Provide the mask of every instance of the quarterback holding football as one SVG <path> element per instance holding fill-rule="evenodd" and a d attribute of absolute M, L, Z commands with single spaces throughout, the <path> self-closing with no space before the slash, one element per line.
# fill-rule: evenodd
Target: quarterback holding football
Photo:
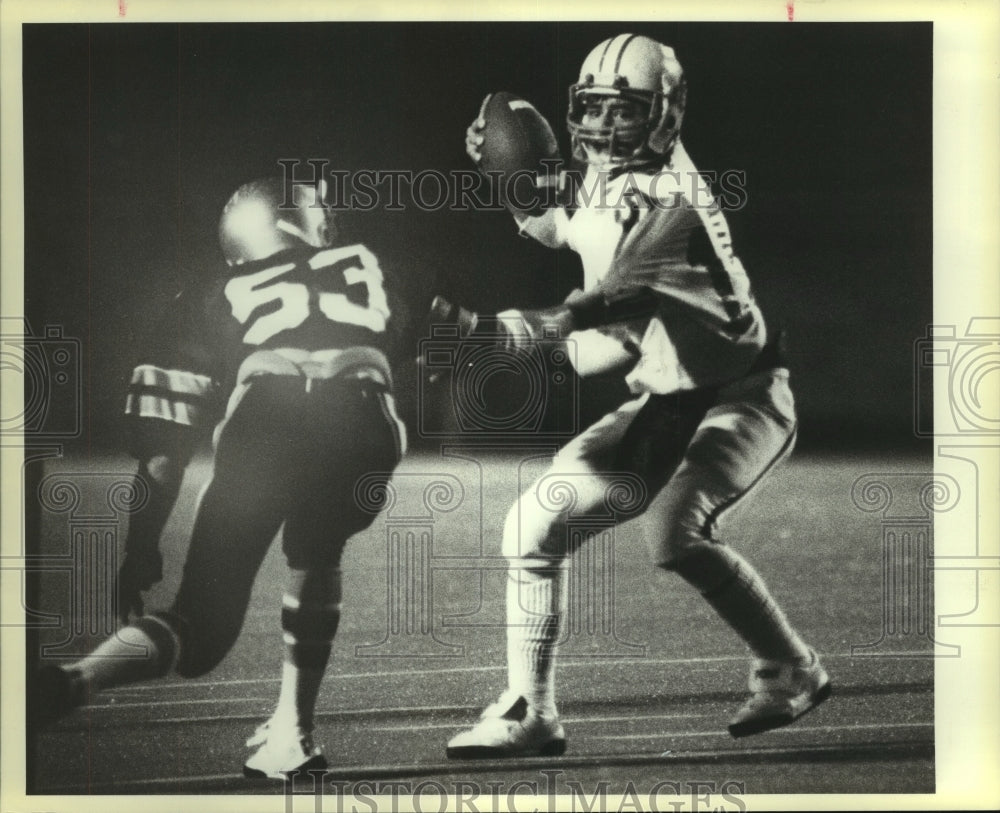
<path fill-rule="evenodd" d="M 150 502 L 131 519 L 118 581 L 119 611 L 124 626 L 92 653 L 69 667 L 45 666 L 39 674 L 35 721 L 41 726 L 86 702 L 90 693 L 170 673 L 193 679 L 218 666 L 240 633 L 256 574 L 279 528 L 288 570 L 280 607 L 284 649 L 280 694 L 273 714 L 246 742 L 254 750 L 244 766 L 245 776 L 284 779 L 293 771 L 325 768 L 327 760 L 312 739 L 314 708 L 341 614 L 341 555 L 348 539 L 376 518 L 355 501 L 355 483 L 373 471 L 388 477 L 405 451 L 405 428 L 395 413 L 386 334 L 391 316 L 382 268 L 366 246 L 337 238 L 332 210 L 324 205 L 325 183 L 292 186 L 290 203 L 281 177 L 247 182 L 232 195 L 221 216 L 218 233 L 226 267 L 176 298 L 132 376 L 126 406 L 130 449 L 150 490 Z M 180 587 L 170 610 L 143 614 L 142 592 L 161 579 L 160 534 L 174 505 L 199 429 L 214 427 L 214 473 L 200 495 Z"/>
<path fill-rule="evenodd" d="M 543 477 L 571 475 L 578 514 L 601 504 L 610 472 L 631 472 L 643 478 L 649 496 L 642 519 L 654 564 L 691 585 L 746 644 L 752 655 L 749 698 L 727 725 L 732 737 L 742 737 L 789 724 L 830 696 L 830 682 L 816 652 L 800 638 L 759 575 L 739 552 L 716 539 L 716 523 L 792 451 L 798 423 L 786 368 L 775 337 L 770 336 L 740 260 L 734 252 L 726 219 L 684 148 L 680 132 L 685 109 L 685 77 L 673 49 L 642 35 L 620 34 L 598 44 L 583 61 L 578 81 L 570 87 L 567 120 L 574 160 L 585 172 L 573 200 L 538 211 L 509 204 L 521 232 L 552 248 L 569 247 L 581 255 L 585 290 L 545 310 L 508 310 L 496 315 L 508 334 L 502 340 L 514 350 L 543 335 L 573 336 L 579 375 L 620 370 L 633 396 L 563 446 Z M 567 741 L 557 713 L 554 672 L 562 617 L 565 611 L 564 565 L 573 543 L 565 528 L 566 516 L 540 504 L 533 484 L 508 512 L 503 532 L 503 552 L 510 568 L 506 595 L 508 688 L 473 727 L 454 736 L 446 747 L 449 758 L 474 758 L 562 754 Z M 549 143 L 502 124 L 487 101 L 466 133 L 466 151 L 474 161 L 513 172 L 552 154 L 524 155 L 531 143 Z M 455 321 L 464 335 L 474 334 L 483 319 L 440 298 L 435 304 L 435 318 Z M 520 116 L 518 127 L 540 125 Z"/>

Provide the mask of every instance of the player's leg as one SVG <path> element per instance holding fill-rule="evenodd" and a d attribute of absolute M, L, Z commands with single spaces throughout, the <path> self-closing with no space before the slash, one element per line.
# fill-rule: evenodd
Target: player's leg
<path fill-rule="evenodd" d="M 341 591 L 341 572 L 336 565 L 316 565 L 303 568 L 289 567 L 282 599 L 281 624 L 284 643 L 279 697 L 273 714 L 247 741 L 247 746 L 256 749 L 244 765 L 244 774 L 249 777 L 285 778 L 289 772 L 325 768 L 328 762 L 312 739 L 315 705 L 340 617 Z"/>
<path fill-rule="evenodd" d="M 77 704 L 98 691 L 163 676 L 174 670 L 183 677 L 197 677 L 211 670 L 224 657 L 238 636 L 257 570 L 280 525 L 286 497 L 282 473 L 286 468 L 280 431 L 261 432 L 262 423 L 273 415 L 276 392 L 252 387 L 219 434 L 212 477 L 200 495 L 179 591 L 170 611 L 150 613 L 123 628 L 88 655 L 65 670 L 70 680 L 49 674 L 41 679 L 54 684 L 45 691 L 63 692 L 68 688 Z"/>
<path fill-rule="evenodd" d="M 572 553 L 565 523 L 569 514 L 584 515 L 606 505 L 610 466 L 616 448 L 645 400 L 637 398 L 606 416 L 561 450 L 545 473 L 523 493 L 507 514 L 503 532 L 503 551 L 509 566 L 506 590 L 506 615 L 508 687 L 498 701 L 486 709 L 478 725 L 457 735 L 448 744 L 447 755 L 452 758 L 481 758 L 538 754 L 560 754 L 565 748 L 565 735 L 557 715 L 555 677 L 557 649 L 565 607 L 565 558 Z"/>
<path fill-rule="evenodd" d="M 281 621 L 284 645 L 279 698 L 272 716 L 247 743 L 257 749 L 244 766 L 245 775 L 282 778 L 292 771 L 325 767 L 326 761 L 312 739 L 316 703 L 340 619 L 342 592 L 340 558 L 347 539 L 372 524 L 385 496 L 384 485 L 402 455 L 403 433 L 388 393 L 370 382 L 349 380 L 316 384 L 311 393 L 302 431 L 306 445 L 296 477 L 297 493 L 284 527 L 283 547 L 289 567 L 282 600 Z M 355 491 L 361 478 L 367 478 L 364 500 L 359 502 Z"/>
<path fill-rule="evenodd" d="M 51 663 L 41 666 L 32 685 L 33 695 L 29 704 L 30 719 L 34 725 L 43 728 L 88 701 L 90 693 L 110 686 L 158 677 L 170 669 L 177 648 L 173 629 L 155 617 L 144 619 L 144 623 L 128 627 L 101 643 L 92 654 L 67 667 Z M 173 506 L 180 488 L 186 456 L 151 454 L 141 461 L 137 475 L 146 481 L 149 492 L 149 499 L 143 510 L 135 513 L 130 520 L 130 536 L 140 540 L 157 539 Z"/>
<path fill-rule="evenodd" d="M 731 733 L 738 737 L 788 723 L 828 695 L 828 680 L 816 657 L 790 623 L 758 572 L 737 551 L 716 542 L 711 534 L 720 515 L 748 493 L 776 465 L 790 453 L 795 434 L 794 408 L 785 370 L 757 374 L 723 390 L 718 402 L 706 415 L 688 447 L 680 467 L 653 500 L 645 518 L 658 566 L 676 572 L 700 592 L 720 617 L 732 627 L 757 659 L 751 682 L 755 697 L 730 725 Z"/>

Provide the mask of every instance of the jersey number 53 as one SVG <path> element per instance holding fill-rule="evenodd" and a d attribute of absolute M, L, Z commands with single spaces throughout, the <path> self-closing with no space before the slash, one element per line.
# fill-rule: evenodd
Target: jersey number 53
<path fill-rule="evenodd" d="M 318 251 L 305 263 L 289 262 L 234 278 L 225 285 L 224 293 L 231 306 L 233 316 L 243 325 L 250 325 L 243 337 L 244 344 L 259 345 L 281 332 L 299 327 L 309 316 L 317 311 L 329 320 L 363 327 L 377 333 L 384 332 L 390 312 L 383 284 L 383 274 L 374 255 L 365 246 L 354 245 Z"/>

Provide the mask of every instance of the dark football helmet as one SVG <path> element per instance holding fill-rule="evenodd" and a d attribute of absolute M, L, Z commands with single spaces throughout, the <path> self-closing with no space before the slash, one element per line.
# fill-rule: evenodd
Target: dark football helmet
<path fill-rule="evenodd" d="M 224 207 L 219 224 L 219 240 L 226 262 L 232 266 L 267 258 L 280 251 L 300 245 L 307 245 L 319 248 L 330 246 L 335 238 L 334 214 L 331 208 L 325 204 L 326 182 L 322 179 L 316 184 L 285 182 L 281 177 L 271 177 L 252 181 L 238 188 Z"/>

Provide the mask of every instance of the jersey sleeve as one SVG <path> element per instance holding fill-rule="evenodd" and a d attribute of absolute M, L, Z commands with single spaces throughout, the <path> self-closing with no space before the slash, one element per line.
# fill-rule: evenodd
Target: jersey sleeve
<path fill-rule="evenodd" d="M 139 459 L 164 453 L 187 461 L 199 439 L 208 432 L 220 416 L 218 366 L 211 347 L 211 337 L 207 334 L 201 296 L 186 293 L 178 296 L 155 322 L 140 352 L 129 383 L 125 406 L 126 450 Z"/>

